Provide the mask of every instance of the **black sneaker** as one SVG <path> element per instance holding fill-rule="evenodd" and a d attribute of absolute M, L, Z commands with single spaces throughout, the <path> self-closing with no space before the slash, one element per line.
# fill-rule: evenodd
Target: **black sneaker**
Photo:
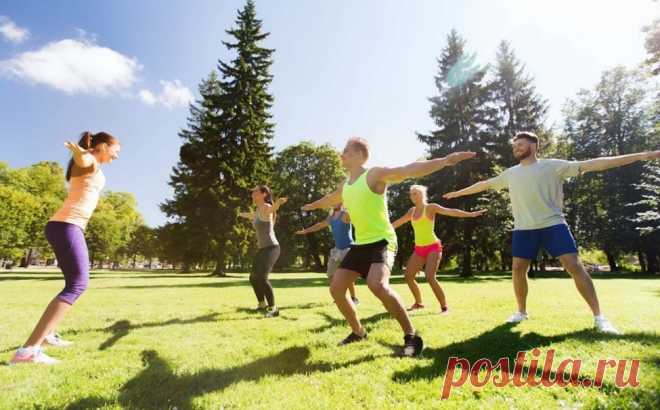
<path fill-rule="evenodd" d="M 348 336 L 339 343 L 339 345 L 345 345 L 363 340 L 367 338 L 367 333 L 365 332 L 363 336 L 360 336 L 352 332 L 348 335 Z"/>
<path fill-rule="evenodd" d="M 270 318 L 279 316 L 279 310 L 277 307 L 273 307 L 271 308 L 267 308 L 266 311 L 265 317 Z"/>
<path fill-rule="evenodd" d="M 404 337 L 404 345 L 402 353 L 402 356 L 411 357 L 415 357 L 421 355 L 424 347 L 423 341 L 421 337 L 416 334 L 411 335 L 407 334 Z"/>
<path fill-rule="evenodd" d="M 355 304 L 353 305 L 358 305 L 360 302 L 358 298 L 357 297 L 353 297 L 351 298 L 353 303 Z"/>

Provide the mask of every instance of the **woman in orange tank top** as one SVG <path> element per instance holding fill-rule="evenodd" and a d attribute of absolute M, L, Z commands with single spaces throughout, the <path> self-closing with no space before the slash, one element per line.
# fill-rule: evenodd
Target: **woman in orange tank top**
<path fill-rule="evenodd" d="M 65 346 L 71 343 L 60 339 L 55 332 L 56 327 L 74 303 L 87 287 L 89 279 L 89 260 L 87 247 L 84 236 L 84 231 L 91 216 L 97 205 L 105 180 L 99 165 L 109 163 L 118 158 L 120 147 L 119 141 L 110 134 L 102 132 L 95 134 L 84 132 L 78 144 L 66 141 L 65 146 L 73 153 L 67 169 L 66 178 L 69 183 L 68 195 L 63 205 L 53 216 L 46 225 L 45 234 L 53 249 L 59 265 L 64 275 L 65 288 L 50 302 L 26 343 L 18 349 L 10 364 L 29 363 L 54 364 L 59 361 L 44 354 L 41 346 L 44 342 L 57 346 Z"/>

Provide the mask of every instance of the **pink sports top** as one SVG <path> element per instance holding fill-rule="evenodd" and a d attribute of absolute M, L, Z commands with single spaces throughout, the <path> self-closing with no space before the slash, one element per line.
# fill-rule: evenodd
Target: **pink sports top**
<path fill-rule="evenodd" d="M 68 194 L 62 206 L 52 217 L 49 221 L 54 221 L 70 223 L 78 226 L 84 230 L 98 203 L 101 191 L 105 184 L 105 178 L 101 170 L 97 165 L 98 169 L 92 173 L 79 176 L 72 176 L 69 181 L 69 185 Z"/>

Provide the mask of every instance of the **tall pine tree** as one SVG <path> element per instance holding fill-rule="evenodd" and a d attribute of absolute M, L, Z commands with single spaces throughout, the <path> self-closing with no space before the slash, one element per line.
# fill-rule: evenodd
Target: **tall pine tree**
<path fill-rule="evenodd" d="M 519 61 L 508 42 L 502 41 L 499 46 L 496 57 L 496 63 L 493 70 L 494 78 L 491 84 L 493 102 L 497 109 L 497 120 L 494 132 L 496 143 L 496 159 L 499 165 L 507 167 L 513 165 L 515 161 L 513 157 L 510 142 L 511 138 L 519 131 L 530 131 L 539 134 L 544 134 L 544 121 L 548 108 L 547 101 L 538 94 L 533 83 L 533 78 L 526 74 L 524 65 Z"/>
<path fill-rule="evenodd" d="M 516 162 L 513 156 L 510 140 L 519 131 L 533 131 L 542 137 L 548 134 L 544 126 L 544 121 L 548 108 L 547 101 L 537 93 L 532 77 L 525 72 L 525 67 L 516 56 L 514 51 L 508 42 L 501 41 L 496 54 L 496 61 L 492 71 L 492 80 L 490 84 L 492 103 L 495 107 L 495 118 L 492 131 L 493 140 L 489 151 L 494 162 L 502 169 L 513 166 Z M 510 230 L 513 222 L 508 201 L 508 193 L 489 191 L 482 196 L 488 205 L 489 211 L 479 227 L 481 241 L 479 249 L 484 250 L 496 249 L 500 256 L 500 269 L 505 270 L 511 266 Z"/>
<path fill-rule="evenodd" d="M 163 211 L 183 224 L 191 242 L 202 247 L 205 258 L 215 263 L 215 274 L 222 275 L 229 264 L 242 260 L 251 231 L 239 220 L 238 213 L 250 205 L 249 188 L 259 183 L 267 183 L 271 165 L 273 129 L 270 111 L 273 100 L 267 89 L 273 78 L 269 71 L 274 50 L 262 47 L 261 43 L 270 34 L 262 32 L 262 22 L 257 19 L 254 1 L 248 0 L 243 9 L 238 12 L 236 27 L 226 31 L 234 40 L 222 43 L 236 54 L 230 62 L 218 61 L 219 78 L 214 72 L 200 87 L 201 101 L 192 106 L 188 127 L 179 134 L 184 141 L 180 153 L 180 161 L 174 170 L 170 183 L 175 189 L 175 198 L 163 204 Z"/>
<path fill-rule="evenodd" d="M 475 63 L 476 57 L 467 53 L 465 49 L 466 41 L 453 29 L 447 38 L 447 43 L 438 62 L 440 73 L 434 78 L 439 95 L 430 99 L 432 105 L 430 114 L 438 128 L 429 134 L 418 134 L 419 140 L 427 145 L 431 157 L 441 157 L 456 151 L 477 151 L 480 155 L 476 160 L 463 162 L 454 167 L 450 167 L 426 179 L 431 195 L 430 200 L 439 200 L 443 193 L 455 190 L 471 184 L 478 180 L 492 175 L 492 163 L 488 149 L 492 139 L 487 131 L 491 128 L 494 114 L 487 104 L 490 99 L 490 92 L 485 79 L 488 68 L 479 66 Z M 442 223 L 447 253 L 459 255 L 462 276 L 472 276 L 472 252 L 475 246 L 475 225 L 478 221 L 470 219 L 445 218 Z M 477 198 L 473 196 L 450 200 L 448 206 L 466 209 L 474 209 L 477 204 Z"/>

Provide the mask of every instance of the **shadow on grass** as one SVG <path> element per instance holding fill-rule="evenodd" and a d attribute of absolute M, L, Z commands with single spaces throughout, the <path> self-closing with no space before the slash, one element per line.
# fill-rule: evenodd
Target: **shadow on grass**
<path fill-rule="evenodd" d="M 334 317 L 324 312 L 315 312 L 320 316 L 327 322 L 326 324 L 315 328 L 308 330 L 313 333 L 319 333 L 330 329 L 334 327 L 339 326 L 345 327 L 350 330 L 346 321 L 343 317 L 340 318 Z M 367 331 L 371 331 L 374 325 L 378 322 L 385 319 L 392 318 L 388 312 L 382 312 L 366 318 L 361 318 L 360 321 L 364 327 Z"/>
<path fill-rule="evenodd" d="M 251 308 L 236 307 L 236 313 L 244 313 L 240 316 L 223 315 L 217 312 L 189 319 L 173 319 L 165 321 L 140 323 L 136 324 L 132 323 L 128 320 L 120 320 L 107 327 L 98 329 L 93 329 L 90 331 L 100 331 L 113 333 L 110 337 L 99 346 L 99 350 L 105 350 L 111 347 L 121 339 L 129 334 L 133 330 L 137 329 L 175 325 L 182 325 L 205 322 L 213 322 L 262 319 L 275 320 L 285 320 L 294 321 L 299 319 L 296 317 L 288 317 L 285 312 L 289 309 L 310 309 L 328 305 L 321 303 L 308 303 L 304 304 L 285 306 L 280 307 L 280 316 L 277 318 L 266 318 L 263 313 Z M 74 334 L 79 333 L 79 331 L 70 331 L 65 334 Z"/>
<path fill-rule="evenodd" d="M 100 397 L 91 397 L 80 399 L 65 408 L 72 410 L 77 409 L 97 408 L 118 403 L 124 408 L 149 409 L 176 408 L 180 410 L 192 409 L 194 398 L 213 392 L 221 391 L 234 384 L 242 382 L 257 382 L 263 378 L 273 376 L 290 376 L 331 371 L 373 361 L 377 357 L 370 355 L 343 363 L 309 362 L 310 352 L 309 347 L 295 347 L 288 348 L 272 356 L 259 359 L 247 364 L 224 369 L 206 369 L 193 374 L 185 374 L 175 373 L 173 367 L 154 350 L 146 350 L 141 353 L 144 369 L 120 388 L 116 401 Z M 258 397 L 254 397 L 255 405 Z"/>
<path fill-rule="evenodd" d="M 523 335 L 519 332 L 513 331 L 514 324 L 502 324 L 477 336 L 439 348 L 427 348 L 422 356 L 427 359 L 432 359 L 432 363 L 427 365 L 418 365 L 406 371 L 394 373 L 393 379 L 401 384 L 417 380 L 432 380 L 437 379 L 445 375 L 449 357 L 465 358 L 472 364 L 477 360 L 483 358 L 489 359 L 494 365 L 500 358 L 508 358 L 511 368 L 515 362 L 516 356 L 519 351 L 530 351 L 535 348 L 541 348 L 567 340 L 578 340 L 588 343 L 622 340 L 639 343 L 650 346 L 656 346 L 660 341 L 660 335 L 640 332 L 627 334 L 618 336 L 602 334 L 591 328 L 552 336 L 546 336 L 535 333 L 527 333 Z M 395 350 L 398 346 L 380 343 Z M 562 359 L 556 357 L 555 365 L 559 364 Z M 540 367 L 544 358 L 543 352 L 540 361 Z M 527 354 L 529 361 L 532 354 Z"/>
<path fill-rule="evenodd" d="M 63 281 L 64 279 L 62 273 L 60 273 L 57 275 L 49 276 L 45 277 L 41 274 L 32 276 L 31 275 L 20 276 L 16 276 L 0 275 L 0 281 L 13 281 L 36 280 L 45 281 L 58 280 Z"/>
<path fill-rule="evenodd" d="M 158 327 L 172 325 L 182 325 L 196 323 L 218 321 L 219 313 L 213 313 L 189 319 L 172 319 L 167 321 L 155 322 L 149 322 L 138 324 L 133 324 L 128 320 L 120 320 L 108 327 L 99 329 L 93 329 L 93 331 L 103 331 L 112 333 L 112 336 L 110 337 L 99 346 L 99 350 L 105 350 L 111 347 L 121 339 L 130 333 L 131 330 L 154 327 Z M 75 334 L 79 332 L 71 332 Z"/>
<path fill-rule="evenodd" d="M 147 289 L 170 288 L 224 288 L 240 286 L 249 286 L 248 276 L 238 277 L 243 280 L 236 280 L 237 277 L 232 277 L 231 280 L 223 280 L 226 278 L 208 277 L 209 281 L 192 283 L 174 284 L 168 284 L 108 286 L 100 289 Z M 269 278 L 274 289 L 291 288 L 322 287 L 328 287 L 329 285 L 327 278 L 319 275 L 319 277 L 299 278 Z M 509 277 L 497 277 L 491 276 L 464 278 L 457 276 L 446 276 L 438 277 L 438 281 L 445 282 L 468 283 L 503 281 L 511 279 L 509 274 Z M 405 284 L 404 277 L 400 277 L 390 277 L 390 284 Z M 423 282 L 426 280 L 420 277 L 418 280 Z M 364 283 L 363 279 L 359 279 L 358 283 Z"/>

